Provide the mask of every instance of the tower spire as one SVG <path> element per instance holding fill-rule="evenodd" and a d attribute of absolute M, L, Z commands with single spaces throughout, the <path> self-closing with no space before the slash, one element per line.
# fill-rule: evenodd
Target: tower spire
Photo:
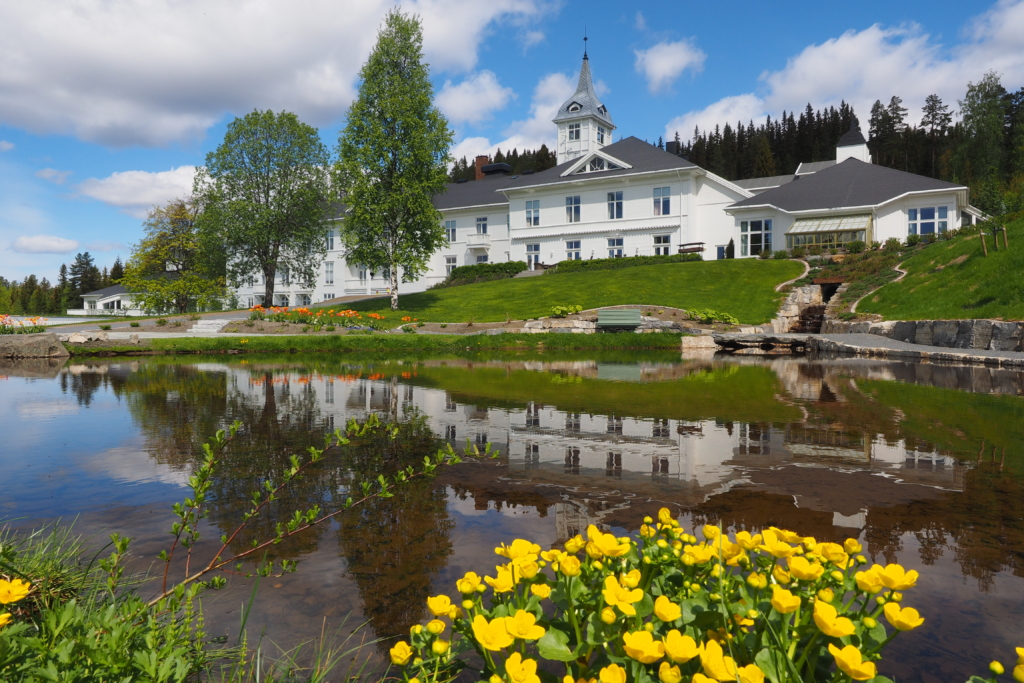
<path fill-rule="evenodd" d="M 585 34 L 583 39 L 584 43 L 584 54 L 583 58 L 584 60 L 588 60 L 587 49 L 587 43 L 588 39 L 587 35 L 586 26 L 585 27 Z"/>

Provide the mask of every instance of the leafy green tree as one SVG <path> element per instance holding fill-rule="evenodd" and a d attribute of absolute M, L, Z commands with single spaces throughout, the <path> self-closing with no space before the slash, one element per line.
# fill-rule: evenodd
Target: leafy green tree
<path fill-rule="evenodd" d="M 429 256 L 446 243 L 440 212 L 432 205 L 433 196 L 444 193 L 452 134 L 443 115 L 434 106 L 428 67 L 422 60 L 422 28 L 418 19 L 393 9 L 386 17 L 376 45 L 359 75 L 362 82 L 358 97 L 349 110 L 347 126 L 339 137 L 339 156 L 335 179 L 347 208 L 341 231 L 349 262 L 389 271 L 392 309 L 398 309 L 399 271 L 404 282 L 414 281 L 426 269 Z"/>
<path fill-rule="evenodd" d="M 11 294 L 9 288 L 3 285 L 0 285 L 0 314 L 10 314 L 12 311 L 12 307 Z"/>
<path fill-rule="evenodd" d="M 272 305 L 277 271 L 283 268 L 297 283 L 312 285 L 325 254 L 332 200 L 329 175 L 330 158 L 316 128 L 303 123 L 290 112 L 255 111 L 230 123 L 222 145 L 206 156 L 206 165 L 197 172 L 193 191 L 203 206 L 199 219 L 204 258 L 215 259 L 218 253 L 228 255 L 220 263 L 231 285 L 237 287 L 258 272 L 264 276 L 264 302 Z"/>
<path fill-rule="evenodd" d="M 144 224 L 145 236 L 134 248 L 121 280 L 122 285 L 132 294 L 136 304 L 145 311 L 175 310 L 181 314 L 192 308 L 205 308 L 224 295 L 223 278 L 209 276 L 203 269 L 203 260 L 200 251 L 200 237 L 196 219 L 198 211 L 195 202 L 189 199 L 176 199 L 163 206 L 151 210 Z"/>

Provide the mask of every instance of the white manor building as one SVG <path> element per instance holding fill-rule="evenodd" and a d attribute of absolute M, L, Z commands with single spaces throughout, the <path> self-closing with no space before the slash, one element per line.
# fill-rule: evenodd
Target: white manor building
<path fill-rule="evenodd" d="M 513 176 L 506 164 L 486 164 L 487 157 L 477 157 L 477 180 L 449 184 L 446 193 L 435 198 L 450 242 L 431 257 L 428 270 L 417 282 L 400 284 L 400 293 L 420 292 L 442 281 L 454 267 L 479 263 L 514 261 L 551 265 L 563 260 L 674 254 L 684 249 L 701 253 L 705 260 L 724 259 L 731 239 L 736 258 L 756 258 L 764 251 L 815 245 L 828 248 L 859 240 L 869 243 L 916 234 L 940 233 L 970 223 L 981 215 L 969 203 L 967 187 L 871 164 L 867 144 L 856 122 L 837 144 L 837 160 L 801 164 L 793 175 L 728 181 L 678 155 L 672 142 L 667 152 L 632 136 L 612 142 L 614 127 L 610 113 L 594 92 L 588 57 L 584 55 L 577 91 L 563 104 L 553 122 L 557 127 L 557 167 Z M 264 302 L 261 275 L 237 291 L 243 305 L 301 306 L 343 296 L 388 292 L 387 274 L 347 262 L 336 229 L 327 237 L 328 254 L 312 287 L 290 280 L 287 269 L 280 269 L 273 302 Z"/>

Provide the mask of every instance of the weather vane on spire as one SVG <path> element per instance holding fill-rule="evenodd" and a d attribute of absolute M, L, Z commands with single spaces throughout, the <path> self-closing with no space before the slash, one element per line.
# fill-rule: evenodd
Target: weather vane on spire
<path fill-rule="evenodd" d="M 588 39 L 586 29 L 586 25 L 585 28 L 585 34 L 583 39 L 584 43 L 584 59 L 588 59 L 587 52 L 587 43 Z"/>

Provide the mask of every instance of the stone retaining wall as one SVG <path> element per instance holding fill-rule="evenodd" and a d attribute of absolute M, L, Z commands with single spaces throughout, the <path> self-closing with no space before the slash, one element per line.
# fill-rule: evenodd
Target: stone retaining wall
<path fill-rule="evenodd" d="M 821 330 L 822 334 L 867 333 L 915 344 L 952 348 L 1000 351 L 1024 351 L 1024 323 L 977 319 L 962 320 L 936 320 L 869 322 L 845 322 L 826 319 Z"/>
<path fill-rule="evenodd" d="M 821 287 L 817 285 L 807 285 L 792 290 L 783 302 L 776 317 L 769 323 L 771 332 L 777 333 L 788 333 L 799 319 L 802 311 L 811 306 L 819 306 L 824 304 Z"/>

